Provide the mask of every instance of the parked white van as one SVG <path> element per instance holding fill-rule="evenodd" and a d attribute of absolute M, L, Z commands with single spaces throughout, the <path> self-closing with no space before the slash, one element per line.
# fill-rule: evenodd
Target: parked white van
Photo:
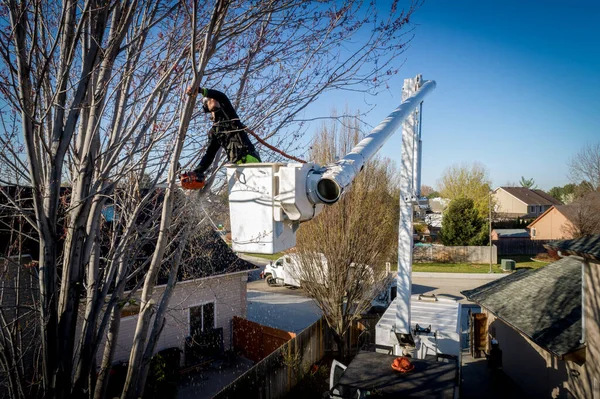
<path fill-rule="evenodd" d="M 302 286 L 301 277 L 303 275 L 300 270 L 301 268 L 297 254 L 287 254 L 274 261 L 272 261 L 266 265 L 264 270 L 261 274 L 261 278 L 265 279 L 267 284 L 271 286 L 288 286 L 300 288 Z M 392 275 L 390 269 L 390 264 L 386 262 L 386 272 L 390 279 L 388 286 L 379 293 L 372 302 L 373 310 L 384 312 L 396 296 L 396 280 Z M 311 272 L 311 276 L 320 281 L 326 281 L 327 275 L 327 261 L 321 253 L 321 261 Z"/>

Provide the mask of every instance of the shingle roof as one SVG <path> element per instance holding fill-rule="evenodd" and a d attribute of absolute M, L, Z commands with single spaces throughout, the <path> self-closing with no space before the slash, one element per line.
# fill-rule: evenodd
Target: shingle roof
<path fill-rule="evenodd" d="M 544 246 L 550 249 L 558 250 L 565 254 L 572 255 L 576 255 L 587 259 L 591 259 L 596 261 L 600 261 L 600 235 L 591 235 L 575 239 L 550 242 Z"/>
<path fill-rule="evenodd" d="M 513 238 L 529 238 L 530 236 L 529 232 L 525 229 L 494 229 L 498 235 L 498 237 Z"/>
<path fill-rule="evenodd" d="M 574 220 L 576 217 L 576 209 L 572 206 L 574 205 L 567 204 L 569 205 L 555 205 L 554 208 L 564 216 L 568 220 Z"/>
<path fill-rule="evenodd" d="M 535 189 L 534 190 L 523 187 L 500 187 L 521 201 L 529 205 L 558 205 L 563 204 L 559 201 L 541 190 Z"/>
<path fill-rule="evenodd" d="M 561 356 L 574 350 L 581 346 L 580 341 L 582 337 L 581 314 L 581 262 L 571 257 L 566 257 L 558 261 L 536 270 L 522 270 L 474 289 L 460 292 L 470 300 L 489 310 L 499 318 L 528 337 L 538 345 L 555 354 Z"/>

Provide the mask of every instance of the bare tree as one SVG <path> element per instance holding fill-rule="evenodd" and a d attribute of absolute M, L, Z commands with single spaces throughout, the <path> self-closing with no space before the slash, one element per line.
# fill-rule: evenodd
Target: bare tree
<path fill-rule="evenodd" d="M 386 81 L 397 74 L 397 61 L 411 36 L 406 28 L 418 2 L 402 11 L 394 1 L 389 12 L 378 14 L 374 4 L 368 6 L 357 0 L 339 4 L 295 0 L 246 3 L 217 0 L 214 4 L 172 1 L 67 1 L 60 2 L 3 2 L 0 18 L 6 29 L 0 30 L 0 82 L 2 137 L 0 184 L 31 186 L 30 210 L 4 189 L 0 193 L 6 204 L 33 228 L 37 244 L 39 300 L 35 308 L 39 321 L 41 394 L 49 398 L 104 396 L 119 326 L 125 287 L 130 287 L 129 296 L 140 292 L 141 312 L 132 347 L 124 398 L 142 396 L 150 359 L 155 350 L 184 246 L 192 228 L 187 208 L 199 202 L 197 196 L 180 197 L 175 184 L 180 164 L 194 163 L 205 141 L 187 136 L 188 129 L 206 130 L 205 120 L 196 117 L 196 97 L 183 95 L 185 87 L 212 86 L 227 92 L 256 133 L 284 150 L 297 150 L 310 118 L 303 116 L 307 106 L 328 90 L 353 90 L 374 93 L 386 89 Z M 169 288 L 157 299 L 153 288 L 162 270 L 169 274 Z M 112 223 L 104 223 L 104 211 L 110 207 L 116 216 Z M 16 381 L 15 397 L 24 397 L 23 381 Z M 96 364 L 97 353 L 103 353 L 101 365 Z M 153 248 L 150 253 L 142 249 L 145 242 Z M 278 159 L 279 155 L 268 155 L 264 158 Z"/>
<path fill-rule="evenodd" d="M 304 225 L 298 234 L 297 253 L 299 266 L 297 273 L 304 289 L 316 302 L 322 311 L 328 324 L 334 332 L 342 358 L 347 351 L 344 337 L 354 321 L 361 318 L 363 313 L 369 309 L 373 298 L 390 283 L 384 264 L 392 257 L 394 244 L 397 238 L 398 198 L 394 195 L 397 185 L 392 185 L 394 171 L 389 162 L 375 160 L 368 163 L 355 181 L 350 191 L 335 205 L 325 208 L 319 216 Z M 313 146 L 314 159 L 324 163 L 345 155 L 358 140 L 358 126 L 345 117 L 347 122 L 340 132 L 332 125 L 323 128 Z"/>
<path fill-rule="evenodd" d="M 425 197 L 429 197 L 430 195 L 435 194 L 435 191 L 433 187 L 426 185 L 421 185 L 421 195 Z"/>
<path fill-rule="evenodd" d="M 589 143 L 582 147 L 579 152 L 574 155 L 570 160 L 568 164 L 569 171 L 568 175 L 571 182 L 579 186 L 580 189 L 584 189 L 584 191 L 600 191 L 600 142 Z"/>
<path fill-rule="evenodd" d="M 577 238 L 588 235 L 600 234 L 600 192 L 589 192 L 568 205 L 566 210 L 569 217 L 569 222 L 562 226 L 561 229 L 565 236 L 572 238 Z"/>

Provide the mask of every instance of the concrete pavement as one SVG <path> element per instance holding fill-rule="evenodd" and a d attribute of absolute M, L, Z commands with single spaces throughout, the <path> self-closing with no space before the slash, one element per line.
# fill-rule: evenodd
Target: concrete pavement
<path fill-rule="evenodd" d="M 312 299 L 301 295 L 294 295 L 271 292 L 253 291 L 249 290 L 247 293 L 247 319 L 260 324 L 290 332 L 298 333 L 314 323 L 321 317 L 321 311 Z M 262 283 L 269 288 L 263 279 Z"/>
<path fill-rule="evenodd" d="M 472 289 L 488 283 L 495 280 L 507 276 L 504 274 L 494 274 L 446 273 L 430 273 L 414 272 L 412 275 L 412 294 L 434 294 L 447 296 L 458 300 L 463 304 L 471 304 L 460 292 L 464 290 Z"/>

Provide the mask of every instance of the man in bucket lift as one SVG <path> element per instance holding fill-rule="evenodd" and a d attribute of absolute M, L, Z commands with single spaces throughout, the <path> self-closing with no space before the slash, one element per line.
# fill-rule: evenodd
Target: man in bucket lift
<path fill-rule="evenodd" d="M 228 97 L 220 91 L 206 88 L 199 88 L 203 97 L 202 106 L 204 113 L 211 113 L 211 118 L 213 125 L 208 133 L 207 149 L 197 168 L 181 175 L 182 188 L 191 189 L 201 189 L 204 185 L 204 173 L 211 165 L 219 148 L 222 147 L 226 152 L 229 162 L 238 164 L 253 163 L 260 163 L 261 159 L 257 151 L 247 135 L 245 126 L 240 120 Z M 190 88 L 186 93 L 190 95 L 198 94 Z"/>

